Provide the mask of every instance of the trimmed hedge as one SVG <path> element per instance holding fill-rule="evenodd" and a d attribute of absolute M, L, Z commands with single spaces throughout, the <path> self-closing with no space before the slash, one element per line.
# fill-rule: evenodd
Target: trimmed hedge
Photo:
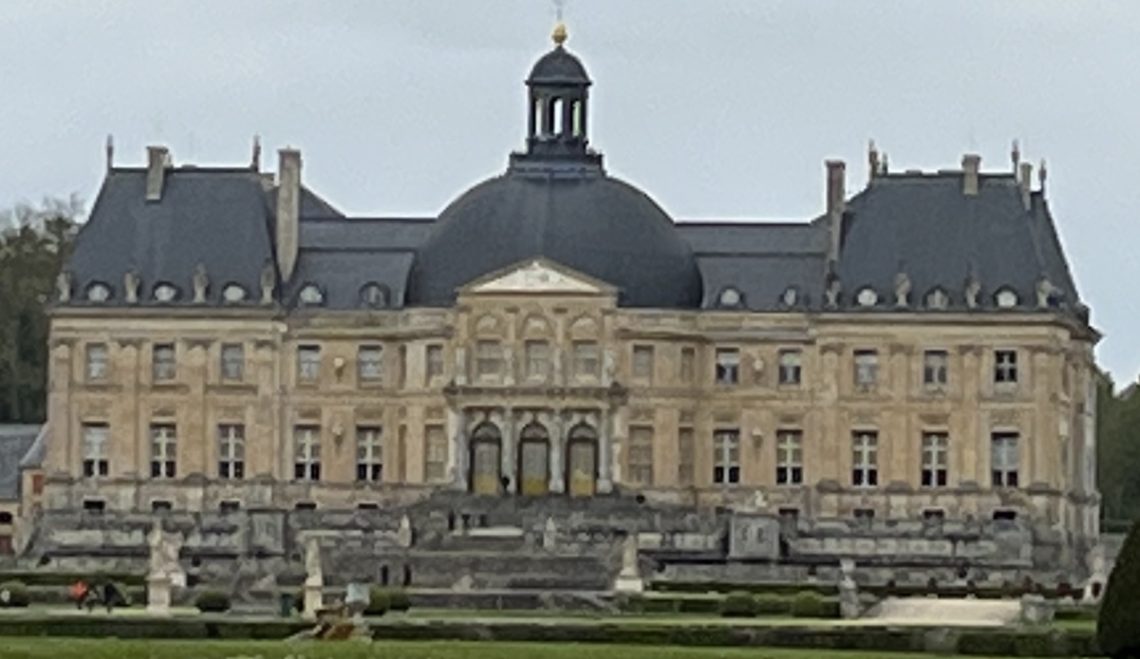
<path fill-rule="evenodd" d="M 756 600 L 752 594 L 745 592 L 734 592 L 726 596 L 720 603 L 720 614 L 725 617 L 755 617 L 757 614 Z"/>
<path fill-rule="evenodd" d="M 1081 595 L 1071 585 L 1063 583 L 1052 586 L 1035 583 L 1031 579 L 997 586 L 980 587 L 973 583 L 959 584 L 937 584 L 937 591 L 932 591 L 929 584 L 897 584 L 891 581 L 885 584 L 861 585 L 859 590 L 880 597 L 892 596 L 901 597 L 923 597 L 933 594 L 940 598 L 961 598 L 972 596 L 981 599 L 1019 598 L 1028 592 L 1035 592 L 1049 599 L 1061 599 Z M 660 593 L 719 594 L 742 591 L 758 594 L 793 596 L 801 592 L 810 591 L 825 597 L 838 597 L 838 590 L 836 584 L 770 583 L 757 583 L 749 584 L 722 582 L 670 582 L 659 581 L 650 583 L 649 590 Z"/>
<path fill-rule="evenodd" d="M 771 594 L 761 594 L 755 596 L 755 603 L 757 615 L 779 616 L 791 614 L 791 600 L 785 597 Z"/>
<path fill-rule="evenodd" d="M 218 613 L 228 611 L 232 604 L 228 595 L 219 591 L 206 591 L 199 594 L 195 600 L 195 607 L 200 611 L 204 613 Z"/>
<path fill-rule="evenodd" d="M 70 586 L 79 581 L 90 583 L 102 583 L 108 580 L 120 584 L 131 587 L 145 587 L 145 575 L 129 573 L 110 573 L 86 574 L 38 571 L 25 572 L 20 570 L 11 572 L 0 572 L 0 582 L 19 581 L 30 587 L 41 586 Z"/>
<path fill-rule="evenodd" d="M 369 605 L 364 609 L 364 614 L 370 616 L 382 616 L 391 609 L 391 599 L 387 589 L 379 587 L 371 587 L 369 595 Z"/>
<path fill-rule="evenodd" d="M 27 587 L 24 583 L 17 581 L 11 581 L 0 584 L 0 608 L 21 608 L 26 607 L 30 604 L 31 600 Z"/>
<path fill-rule="evenodd" d="M 411 607 L 411 601 L 409 596 L 405 590 L 398 588 L 390 588 L 387 592 L 389 599 L 389 610 L 396 612 L 407 612 Z"/>
<path fill-rule="evenodd" d="M 1124 541 L 1106 585 L 1097 624 L 1097 637 L 1101 648 L 1111 657 L 1140 657 L 1140 522 L 1136 522 Z"/>
<path fill-rule="evenodd" d="M 806 591 L 796 595 L 792 601 L 790 611 L 793 617 L 802 618 L 817 618 L 824 617 L 825 611 L 824 599 L 814 592 Z"/>

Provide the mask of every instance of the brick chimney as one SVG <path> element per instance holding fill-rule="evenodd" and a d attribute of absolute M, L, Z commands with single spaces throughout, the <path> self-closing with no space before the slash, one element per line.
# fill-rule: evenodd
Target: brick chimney
<path fill-rule="evenodd" d="M 279 269 L 283 281 L 288 281 L 293 273 L 298 255 L 300 190 L 301 184 L 301 154 L 299 150 L 288 148 L 279 150 L 279 161 L 277 185 L 276 230 L 276 252 Z"/>
<path fill-rule="evenodd" d="M 1024 209 L 1028 212 L 1031 208 L 1031 185 L 1033 170 L 1033 164 L 1025 161 L 1020 164 L 1020 176 L 1019 185 Z"/>
<path fill-rule="evenodd" d="M 160 201 L 162 197 L 165 174 L 165 170 L 170 166 L 170 155 L 166 146 L 147 146 L 148 163 L 147 168 L 146 201 Z"/>
<path fill-rule="evenodd" d="M 838 261 L 843 218 L 845 211 L 845 162 L 838 160 L 829 160 L 825 162 L 827 170 L 827 191 L 826 204 L 830 236 L 829 257 L 829 265 Z"/>
<path fill-rule="evenodd" d="M 979 174 L 981 158 L 978 154 L 965 154 L 962 159 L 963 181 L 963 194 L 969 196 L 977 196 L 979 188 Z"/>

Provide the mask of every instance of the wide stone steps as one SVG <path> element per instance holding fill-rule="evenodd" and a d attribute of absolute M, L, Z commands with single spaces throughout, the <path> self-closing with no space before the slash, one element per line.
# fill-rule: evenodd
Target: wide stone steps
<path fill-rule="evenodd" d="M 1020 602 L 1015 600 L 951 599 L 923 598 L 887 598 L 870 610 L 864 617 L 873 620 L 877 623 L 896 625 L 939 625 L 977 627 L 1004 626 L 1017 622 L 1020 617 Z"/>

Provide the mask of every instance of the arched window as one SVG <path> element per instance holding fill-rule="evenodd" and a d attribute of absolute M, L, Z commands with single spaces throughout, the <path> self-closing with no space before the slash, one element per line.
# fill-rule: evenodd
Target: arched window
<path fill-rule="evenodd" d="M 94 282 L 87 287 L 86 293 L 88 301 L 97 302 L 104 302 L 110 299 L 111 295 L 111 290 L 109 286 L 101 282 Z"/>
<path fill-rule="evenodd" d="M 934 288 L 925 296 L 925 303 L 927 308 L 933 310 L 941 310 L 946 309 L 949 303 L 949 295 L 941 288 Z"/>
<path fill-rule="evenodd" d="M 360 301 L 362 306 L 370 308 L 385 308 L 389 306 L 389 292 L 387 287 L 381 284 L 371 282 L 362 287 L 360 294 Z"/>
<path fill-rule="evenodd" d="M 298 298 L 301 304 L 308 306 L 312 306 L 321 305 L 324 301 L 324 295 L 320 288 L 315 284 L 310 283 L 303 286 L 299 294 Z"/>
<path fill-rule="evenodd" d="M 869 287 L 864 287 L 857 292 L 856 300 L 859 306 L 866 307 L 873 307 L 878 301 L 878 295 L 875 290 Z"/>
<path fill-rule="evenodd" d="M 230 283 L 225 286 L 222 292 L 223 300 L 227 303 L 235 303 L 243 301 L 246 297 L 247 294 L 245 289 L 241 285 L 234 283 Z"/>
<path fill-rule="evenodd" d="M 733 287 L 725 287 L 720 293 L 718 299 L 719 306 L 726 308 L 737 308 L 742 306 L 743 300 L 742 293 L 737 289 Z"/>
<path fill-rule="evenodd" d="M 574 100 L 572 108 L 572 128 L 574 137 L 582 137 L 584 133 L 582 107 L 582 100 Z"/>
<path fill-rule="evenodd" d="M 1016 307 L 1019 303 L 1019 296 L 1014 290 L 1008 287 L 1003 287 L 996 292 L 994 296 L 995 303 L 998 308 L 1007 309 Z"/>

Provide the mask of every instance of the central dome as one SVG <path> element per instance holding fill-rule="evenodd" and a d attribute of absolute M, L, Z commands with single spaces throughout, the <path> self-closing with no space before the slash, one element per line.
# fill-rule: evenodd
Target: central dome
<path fill-rule="evenodd" d="M 458 288 L 482 275 L 534 257 L 544 257 L 618 287 L 621 307 L 698 308 L 702 297 L 702 280 L 693 254 L 667 214 L 642 191 L 605 175 L 573 177 L 537 177 L 511 172 L 473 187 L 443 211 L 431 236 L 417 253 L 408 284 L 408 304 L 428 306 L 451 306 Z"/>

